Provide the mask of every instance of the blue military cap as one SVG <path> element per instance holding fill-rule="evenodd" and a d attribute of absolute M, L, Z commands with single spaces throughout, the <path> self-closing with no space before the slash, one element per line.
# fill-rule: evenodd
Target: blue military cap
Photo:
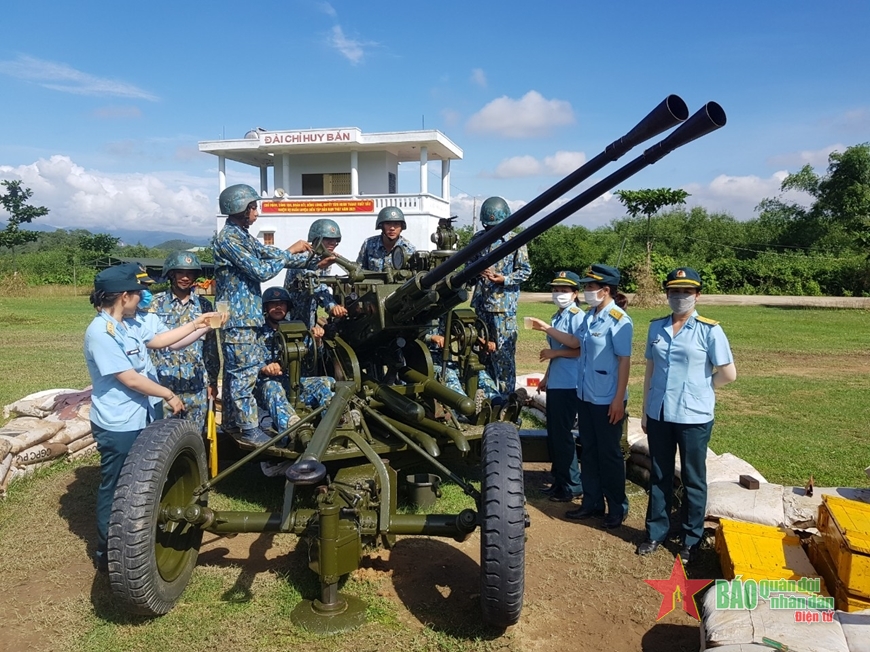
<path fill-rule="evenodd" d="M 95 289 L 108 293 L 141 291 L 149 288 L 144 284 L 155 282 L 148 275 L 144 268 L 133 262 L 106 268 L 95 277 Z"/>
<path fill-rule="evenodd" d="M 548 284 L 551 286 L 562 286 L 579 288 L 581 281 L 580 276 L 571 271 L 560 271 L 555 276 L 553 280 Z"/>
<path fill-rule="evenodd" d="M 585 277 L 578 281 L 584 284 L 593 282 L 604 285 L 618 286 L 621 280 L 621 274 L 617 268 L 601 264 L 593 264 L 586 273 Z"/>
<path fill-rule="evenodd" d="M 702 281 L 698 272 L 692 268 L 686 267 L 681 267 L 669 272 L 663 285 L 665 290 L 675 287 L 688 287 L 700 290 L 702 286 Z"/>

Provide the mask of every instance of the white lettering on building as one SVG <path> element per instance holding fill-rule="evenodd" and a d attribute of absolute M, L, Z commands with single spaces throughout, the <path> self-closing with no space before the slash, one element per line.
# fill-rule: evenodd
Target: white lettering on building
<path fill-rule="evenodd" d="M 308 131 L 298 132 L 260 133 L 261 145 L 292 145 L 297 144 L 343 142 L 351 142 L 356 140 L 355 134 L 350 131 Z"/>

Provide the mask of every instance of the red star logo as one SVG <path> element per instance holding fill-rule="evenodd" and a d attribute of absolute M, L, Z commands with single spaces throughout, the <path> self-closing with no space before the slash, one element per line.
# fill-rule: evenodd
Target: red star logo
<path fill-rule="evenodd" d="M 674 560 L 674 564 L 670 578 L 661 580 L 649 579 L 643 580 L 663 595 L 662 603 L 656 620 L 659 620 L 674 610 L 679 604 L 686 613 L 693 618 L 700 621 L 700 618 L 694 596 L 713 580 L 688 580 L 681 559 L 678 555 Z"/>

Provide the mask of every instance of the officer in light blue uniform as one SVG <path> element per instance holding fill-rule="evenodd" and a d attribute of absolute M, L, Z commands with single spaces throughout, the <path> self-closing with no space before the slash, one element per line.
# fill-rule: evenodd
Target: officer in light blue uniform
<path fill-rule="evenodd" d="M 133 263 L 109 268 L 97 275 L 90 301 L 97 311 L 97 315 L 87 329 L 84 342 L 84 356 L 93 387 L 90 417 L 92 430 L 101 458 L 101 482 L 98 490 L 96 507 L 98 536 L 95 563 L 100 570 L 106 570 L 108 564 L 106 556 L 108 523 L 116 484 L 127 455 L 139 433 L 153 417 L 149 396 L 167 401 L 171 412 L 176 413 L 182 409 L 182 403 L 172 391 L 159 385 L 146 375 L 150 364 L 148 348 L 168 346 L 206 326 L 204 315 L 169 332 L 154 335 L 135 318 L 142 291 L 146 290 L 147 274 Z"/>
<path fill-rule="evenodd" d="M 548 361 L 547 371 L 539 386 L 538 391 L 546 391 L 546 416 L 549 454 L 552 464 L 553 484 L 544 492 L 550 494 L 550 500 L 557 502 L 569 502 L 583 494 L 583 487 L 578 463 L 575 440 L 572 432 L 578 413 L 577 378 L 580 343 L 575 335 L 580 329 L 584 314 L 577 304 L 581 278 L 575 273 L 570 271 L 559 271 L 551 282 L 552 300 L 558 309 L 549 324 L 540 319 L 532 318 L 532 328 L 546 333 L 548 348 L 541 351 L 539 359 Z"/>
<path fill-rule="evenodd" d="M 383 272 L 392 268 L 392 254 L 395 248 L 399 247 L 404 249 L 406 259 L 416 252 L 415 246 L 400 234 L 407 228 L 405 217 L 403 211 L 396 207 L 389 206 L 381 209 L 376 220 L 376 229 L 381 231 L 380 235 L 370 237 L 363 242 L 357 260 L 364 270 Z"/>
<path fill-rule="evenodd" d="M 625 466 L 620 444 L 625 414 L 633 328 L 632 320 L 623 309 L 627 302 L 626 297 L 617 291 L 621 276 L 617 268 L 595 263 L 579 282 L 585 284 L 584 300 L 590 307 L 575 334 L 580 343 L 580 355 L 578 369 L 578 428 L 582 447 L 580 461 L 583 472 L 584 497 L 581 507 L 565 514 L 569 518 L 580 520 L 603 516 L 603 527 L 610 529 L 619 527 L 628 515 L 628 502 L 625 491 Z"/>
<path fill-rule="evenodd" d="M 282 432 L 299 420 L 295 408 L 288 402 L 286 385 L 289 381 L 285 369 L 282 369 L 278 359 L 275 338 L 281 337 L 277 330 L 280 323 L 288 314 L 290 294 L 284 289 L 274 287 L 266 290 L 263 294 L 263 305 L 265 324 L 259 331 L 260 352 L 258 357 L 261 367 L 255 392 L 258 403 L 268 412 L 277 431 Z M 311 409 L 327 404 L 331 399 L 335 382 L 333 378 L 324 376 L 301 377 L 298 392 L 299 402 Z"/>
<path fill-rule="evenodd" d="M 680 555 L 685 563 L 690 562 L 703 533 L 703 524 L 707 501 L 706 454 L 713 424 L 715 397 L 714 389 L 736 379 L 734 360 L 727 337 L 718 322 L 698 315 L 695 305 L 702 286 L 700 275 L 694 269 L 683 267 L 671 271 L 664 284 L 672 314 L 651 321 L 645 351 L 647 363 L 644 384 L 644 411 L 642 425 L 648 437 L 651 460 L 650 489 L 646 519 L 647 539 L 636 550 L 641 555 L 653 553 L 668 536 L 676 450 L 681 456 L 681 477 L 685 498 L 682 517 L 682 547 Z"/>
<path fill-rule="evenodd" d="M 225 225 L 215 239 L 214 250 L 216 301 L 229 301 L 229 318 L 224 327 L 222 339 L 224 367 L 223 399 L 224 423 L 235 423 L 242 431 L 241 440 L 256 445 L 264 443 L 270 438 L 259 428 L 254 392 L 259 371 L 258 354 L 258 329 L 264 324 L 261 297 L 261 284 L 275 276 L 285 267 L 304 267 L 311 249 L 307 242 L 299 241 L 286 250 L 262 244 L 247 231 L 259 215 L 257 205 L 260 198 L 254 189 L 244 184 L 235 184 L 221 192 L 219 202 L 221 214 L 228 215 Z"/>

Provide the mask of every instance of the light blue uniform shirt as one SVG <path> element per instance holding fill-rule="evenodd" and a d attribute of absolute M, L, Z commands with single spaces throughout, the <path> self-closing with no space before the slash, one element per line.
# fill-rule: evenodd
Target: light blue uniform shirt
<path fill-rule="evenodd" d="M 633 332 L 633 324 L 631 318 L 612 300 L 598 311 L 590 308 L 584 315 L 579 328 L 574 334 L 580 341 L 581 354 L 578 360 L 578 380 L 577 391 L 579 399 L 598 405 L 609 405 L 617 395 L 618 357 L 630 357 Z M 626 389 L 626 401 L 629 396 Z"/>
<path fill-rule="evenodd" d="M 152 311 L 138 311 L 134 319 L 124 319 L 125 323 L 131 328 L 131 335 L 142 342 L 143 346 L 147 345 L 155 335 L 168 331 L 168 328 L 159 316 L 155 309 Z M 145 368 L 143 372 L 145 376 L 157 383 L 159 383 L 156 367 L 150 355 L 148 355 L 148 360 Z M 159 397 L 149 396 L 149 401 L 153 408 L 161 404 L 163 400 Z M 152 411 L 152 417 L 155 415 Z"/>
<path fill-rule="evenodd" d="M 547 389 L 577 389 L 577 358 L 568 358 L 558 357 L 550 360 L 547 377 Z M 580 308 L 572 305 L 556 313 L 552 318 L 551 326 L 556 329 L 573 335 L 579 328 L 584 315 Z M 547 341 L 550 348 L 558 350 L 570 348 L 547 336 Z"/>
<path fill-rule="evenodd" d="M 672 315 L 655 320 L 650 324 L 644 357 L 654 363 L 646 408 L 647 416 L 660 421 L 664 409 L 664 421 L 685 424 L 703 424 L 714 419 L 715 396 L 712 379 L 713 368 L 733 363 L 733 357 L 728 340 L 721 327 L 717 323 L 699 316 L 694 312 L 674 337 Z"/>
<path fill-rule="evenodd" d="M 86 331 L 84 346 L 85 358 L 92 384 L 92 408 L 90 414 L 91 421 L 104 429 L 117 432 L 139 430 L 146 426 L 149 410 L 148 397 L 127 387 L 115 378 L 115 374 L 131 369 L 143 375 L 150 359 L 145 344 L 134 328 L 125 323 L 119 323 L 106 313 L 102 311 L 91 323 Z"/>

